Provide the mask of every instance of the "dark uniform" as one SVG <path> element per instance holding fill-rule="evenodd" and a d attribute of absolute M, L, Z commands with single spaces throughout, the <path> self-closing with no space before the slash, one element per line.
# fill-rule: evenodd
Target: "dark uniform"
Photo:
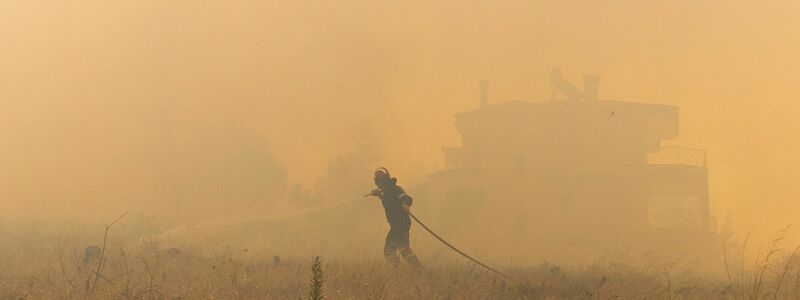
<path fill-rule="evenodd" d="M 409 234 L 411 223 L 410 215 L 404 210 L 403 206 L 410 206 L 414 200 L 400 187 L 396 185 L 396 179 L 389 177 L 387 170 L 385 179 L 379 180 L 376 175 L 376 184 L 380 188 L 372 193 L 379 197 L 384 207 L 387 220 L 390 225 L 390 229 L 385 240 L 384 251 L 385 258 L 390 265 L 395 266 L 399 266 L 400 260 L 396 253 L 398 250 L 408 263 L 415 267 L 421 267 L 419 260 L 414 254 L 410 247 Z"/>

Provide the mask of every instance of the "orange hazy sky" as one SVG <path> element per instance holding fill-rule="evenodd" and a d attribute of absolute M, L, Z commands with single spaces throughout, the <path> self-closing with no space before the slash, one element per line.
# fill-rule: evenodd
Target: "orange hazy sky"
<path fill-rule="evenodd" d="M 767 231 L 800 220 L 800 174 L 800 127 L 797 88 L 800 77 L 800 1 L 406 1 L 399 3 L 360 1 L 3 1 L 0 5 L 0 156 L 3 203 L 12 206 L 63 199 L 93 199 L 121 189 L 135 193 L 146 180 L 146 171 L 136 167 L 148 159 L 147 154 L 130 152 L 144 144 L 147 130 L 157 130 L 164 111 L 177 119 L 225 123 L 258 133 L 289 172 L 289 181 L 311 185 L 330 159 L 348 151 L 360 118 L 371 116 L 384 148 L 381 163 L 408 181 L 417 182 L 444 166 L 440 148 L 459 144 L 452 114 L 477 107 L 479 79 L 490 80 L 490 102 L 517 100 L 544 101 L 549 98 L 549 71 L 560 66 L 566 77 L 578 83 L 584 73 L 601 75 L 600 98 L 678 105 L 681 110 L 681 137 L 665 143 L 707 149 L 712 211 L 720 219 L 730 210 L 741 231 L 757 225 Z"/>

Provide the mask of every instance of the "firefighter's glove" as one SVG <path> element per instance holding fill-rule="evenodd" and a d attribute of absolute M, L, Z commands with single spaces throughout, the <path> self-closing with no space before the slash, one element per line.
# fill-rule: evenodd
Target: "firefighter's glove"
<path fill-rule="evenodd" d="M 370 196 L 380 197 L 381 193 L 381 190 L 379 189 L 375 189 L 371 191 Z"/>

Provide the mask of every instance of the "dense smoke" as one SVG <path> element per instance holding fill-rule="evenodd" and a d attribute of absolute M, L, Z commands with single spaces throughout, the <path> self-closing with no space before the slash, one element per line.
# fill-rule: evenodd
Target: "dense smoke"
<path fill-rule="evenodd" d="M 800 42 L 798 1 L 738 3 L 723 1 L 632 2 L 628 1 L 532 2 L 416 2 L 400 4 L 354 1 L 321 3 L 241 1 L 237 3 L 182 1 L 84 1 L 57 3 L 7 1 L 0 5 L 0 104 L 0 166 L 0 206 L 6 219 L 66 219 L 106 221 L 126 211 L 157 215 L 173 224 L 231 217 L 246 214 L 274 214 L 359 196 L 371 188 L 371 169 L 386 165 L 407 187 L 425 184 L 428 175 L 445 168 L 441 147 L 460 144 L 452 115 L 478 107 L 478 81 L 490 80 L 489 103 L 517 100 L 537 102 L 550 100 L 549 71 L 560 66 L 568 79 L 578 82 L 583 74 L 600 74 L 600 98 L 680 106 L 680 136 L 665 144 L 690 145 L 707 150 L 711 211 L 721 225 L 727 216 L 738 237 L 756 225 L 762 237 L 796 220 L 800 212 L 795 170 L 800 167 L 796 95 Z"/>

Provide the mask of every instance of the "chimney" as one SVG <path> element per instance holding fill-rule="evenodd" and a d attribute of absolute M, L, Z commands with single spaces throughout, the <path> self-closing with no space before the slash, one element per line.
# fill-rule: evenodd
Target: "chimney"
<path fill-rule="evenodd" d="M 488 81 L 486 80 L 480 80 L 480 107 L 486 107 L 488 104 Z"/>
<path fill-rule="evenodd" d="M 599 100 L 599 77 L 596 75 L 584 75 L 584 99 L 588 101 L 595 101 Z"/>

